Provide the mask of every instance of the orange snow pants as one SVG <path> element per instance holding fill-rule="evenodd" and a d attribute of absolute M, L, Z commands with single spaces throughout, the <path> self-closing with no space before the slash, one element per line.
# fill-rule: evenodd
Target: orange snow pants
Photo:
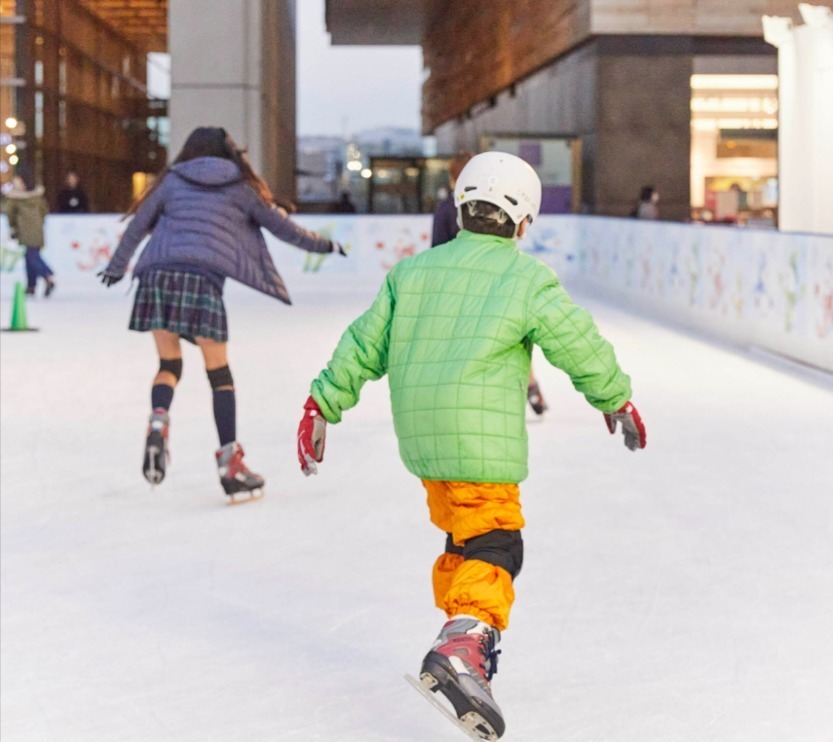
<path fill-rule="evenodd" d="M 432 523 L 449 535 L 447 551 L 440 555 L 434 564 L 432 578 L 436 605 L 450 617 L 461 614 L 471 615 L 501 630 L 507 627 L 511 607 L 514 600 L 513 575 L 503 567 L 475 558 L 464 558 L 463 549 L 467 541 L 492 532 L 519 532 L 524 525 L 519 502 L 519 487 L 515 484 L 480 483 L 422 480 L 427 492 L 427 501 Z M 520 534 L 516 533 L 517 541 L 520 545 Z"/>

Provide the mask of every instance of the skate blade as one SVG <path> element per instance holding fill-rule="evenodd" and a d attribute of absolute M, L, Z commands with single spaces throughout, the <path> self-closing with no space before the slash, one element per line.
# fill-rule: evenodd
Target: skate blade
<path fill-rule="evenodd" d="M 143 471 L 143 475 L 150 484 L 152 490 L 163 481 L 165 474 L 164 470 L 157 469 L 155 462 L 161 450 L 154 446 L 147 447 L 148 466 Z"/>
<path fill-rule="evenodd" d="M 443 715 L 472 740 L 487 740 L 494 742 L 499 739 L 489 723 L 485 721 L 481 715 L 473 711 L 469 712 L 458 718 L 454 712 L 443 704 L 432 690 L 437 684 L 435 679 L 428 676 L 421 681 L 406 673 L 403 678 L 411 685 Z"/>
<path fill-rule="evenodd" d="M 234 506 L 249 503 L 263 498 L 265 494 L 263 487 L 258 489 L 247 492 L 240 492 L 227 495 L 227 506 Z"/>

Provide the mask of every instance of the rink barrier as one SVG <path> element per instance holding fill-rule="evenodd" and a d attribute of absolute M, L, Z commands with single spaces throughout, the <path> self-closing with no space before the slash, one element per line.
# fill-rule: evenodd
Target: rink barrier
<path fill-rule="evenodd" d="M 833 236 L 570 215 L 540 216 L 520 247 L 554 268 L 567 288 L 580 289 L 626 309 L 694 329 L 735 344 L 758 347 L 833 372 Z M 350 257 L 308 254 L 283 244 L 267 233 L 269 249 L 290 286 L 294 275 L 350 276 L 350 283 L 378 285 L 388 270 L 400 260 L 430 248 L 431 215 L 375 216 L 297 215 L 298 223 L 346 245 Z M 94 274 L 107 264 L 126 223 L 117 215 L 48 216 L 44 256 L 56 272 L 61 290 L 99 290 Z M 23 250 L 11 239 L 4 216 L 0 220 L 0 292 L 9 297 L 14 282 L 24 274 Z M 333 281 L 322 281 L 322 286 L 333 287 Z"/>

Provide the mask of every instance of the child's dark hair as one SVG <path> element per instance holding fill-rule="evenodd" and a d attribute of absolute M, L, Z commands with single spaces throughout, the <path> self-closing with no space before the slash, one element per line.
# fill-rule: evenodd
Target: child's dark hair
<path fill-rule="evenodd" d="M 516 226 L 505 211 L 496 205 L 483 201 L 471 201 L 461 205 L 462 223 L 462 228 L 472 232 L 508 238 L 514 237 Z"/>
<path fill-rule="evenodd" d="M 132 215 L 159 185 L 173 166 L 200 157 L 216 157 L 230 160 L 238 166 L 243 177 L 266 204 L 271 205 L 276 203 L 293 212 L 295 208 L 274 197 L 266 182 L 254 172 L 246 157 L 246 151 L 238 147 L 223 127 L 198 127 L 192 131 L 171 166 L 166 167 L 154 180 L 153 184 L 142 193 L 133 203 L 125 216 Z"/>

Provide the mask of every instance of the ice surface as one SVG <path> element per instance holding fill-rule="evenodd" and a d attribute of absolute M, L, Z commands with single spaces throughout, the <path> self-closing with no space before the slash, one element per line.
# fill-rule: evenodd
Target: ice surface
<path fill-rule="evenodd" d="M 408 688 L 401 675 L 415 671 L 444 619 L 432 604 L 429 569 L 445 538 L 428 523 L 422 488 L 399 462 L 384 381 L 366 386 L 361 404 L 330 430 L 320 476 L 304 479 L 295 459 L 294 433 L 310 381 L 326 361 L 344 326 L 368 305 L 374 289 L 354 284 L 333 288 L 320 276 L 293 281 L 294 308 L 230 286 L 231 362 L 238 388 L 239 432 L 251 467 L 267 477 L 267 497 L 250 505 L 227 508 L 216 475 L 209 388 L 197 350 L 186 346 L 184 376 L 172 407 L 172 460 L 167 480 L 153 492 L 139 473 L 155 358 L 150 337 L 125 331 L 130 305 L 122 287 L 58 292 L 48 301 L 29 302 L 29 320 L 40 333 L 2 336 L 2 735 L 3 741 L 166 742 L 325 740 L 368 742 L 455 740 L 463 738 Z M 535 367 L 551 410 L 542 422 L 530 418 L 531 476 L 524 486 L 526 559 L 494 689 L 508 721 L 506 740 L 576 742 L 826 741 L 833 738 L 833 387 L 577 296 L 592 309 L 630 375 L 649 436 L 648 450 L 631 454 L 561 375 L 536 354 Z M 10 306 L 0 303 L 4 326 Z"/>

